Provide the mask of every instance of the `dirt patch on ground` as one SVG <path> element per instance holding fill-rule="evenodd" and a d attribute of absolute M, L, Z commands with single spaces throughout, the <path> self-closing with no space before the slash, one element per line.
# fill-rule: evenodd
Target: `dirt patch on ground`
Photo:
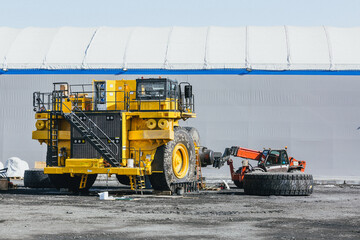
<path fill-rule="evenodd" d="M 157 239 L 161 238 L 174 239 L 237 239 L 241 238 L 256 239 L 360 239 L 360 232 L 359 228 L 360 220 L 360 188 L 344 185 L 342 186 L 316 186 L 314 193 L 308 197 L 249 196 L 244 194 L 242 190 L 234 188 L 217 192 L 208 191 L 172 197 L 166 196 L 162 197 L 150 195 L 140 196 L 131 194 L 132 200 L 108 201 L 100 201 L 96 193 L 105 189 L 100 186 L 93 188 L 88 196 L 79 196 L 50 189 L 37 190 L 21 188 L 7 192 L 0 192 L 0 239 L 7 239 L 145 239 Z M 130 193 L 126 187 L 109 187 L 111 195 L 118 196 Z"/>

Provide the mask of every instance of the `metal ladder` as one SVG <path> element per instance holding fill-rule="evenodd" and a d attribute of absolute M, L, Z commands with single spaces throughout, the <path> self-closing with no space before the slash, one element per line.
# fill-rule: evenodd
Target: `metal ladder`
<path fill-rule="evenodd" d="M 47 159 L 48 163 L 47 164 L 51 166 L 57 166 L 58 164 L 58 127 L 57 116 L 56 114 L 54 115 L 51 111 L 50 115 L 49 124 L 49 139 L 48 154 Z"/>
<path fill-rule="evenodd" d="M 145 177 L 141 172 L 139 176 L 133 175 L 135 176 L 129 176 L 131 190 L 136 190 L 134 191 L 140 190 L 142 195 L 143 193 L 143 191 L 142 190 L 146 188 Z"/>
<path fill-rule="evenodd" d="M 145 167 L 143 170 L 141 167 L 141 163 L 140 156 L 139 157 L 139 162 L 138 160 L 139 165 L 138 166 L 140 175 L 129 176 L 130 184 L 131 189 L 136 191 L 139 190 L 141 191 L 141 196 L 143 193 L 143 189 L 147 188 L 146 187 L 145 171 Z M 145 164 L 143 165 L 145 166 Z"/>
<path fill-rule="evenodd" d="M 141 194 L 143 193 L 142 190 L 146 188 L 146 184 L 145 180 L 146 182 L 145 175 L 145 168 L 143 169 L 141 169 L 141 162 L 142 162 L 144 167 L 145 167 L 144 161 L 143 163 L 140 158 L 140 155 L 139 157 L 139 171 L 140 175 L 138 176 L 137 177 L 138 188 L 141 190 Z"/>
<path fill-rule="evenodd" d="M 203 182 L 202 171 L 201 165 L 199 159 L 199 154 L 197 154 L 196 161 L 196 175 L 197 185 L 197 189 L 204 189 L 205 187 L 205 183 Z"/>
<path fill-rule="evenodd" d="M 141 189 L 139 190 L 143 191 L 141 190 L 146 188 L 145 177 L 144 172 L 143 174 L 144 170 L 140 170 L 140 175 L 138 176 L 136 176 L 137 185 L 137 189 Z"/>
<path fill-rule="evenodd" d="M 87 125 L 82 121 L 78 115 L 73 112 L 66 113 L 62 111 L 62 114 L 66 120 L 68 120 L 72 126 L 84 136 L 90 143 L 104 158 L 111 166 L 120 168 L 121 164 L 117 157 L 118 153 L 118 146 L 90 119 L 82 112 L 82 113 L 92 126 Z M 93 129 L 99 131 L 106 139 L 111 145 L 115 146 L 116 151 L 115 152 L 101 140 L 99 136 L 95 133 Z"/>
<path fill-rule="evenodd" d="M 59 152 L 58 145 L 58 133 L 59 135 L 58 126 L 58 120 L 57 122 L 58 117 L 57 110 L 61 108 L 62 102 L 61 104 L 61 99 L 62 93 L 58 91 L 53 91 L 51 95 L 52 103 L 52 109 L 56 111 L 51 111 L 49 117 L 49 127 L 48 136 L 49 142 L 48 146 L 47 165 L 52 166 L 57 166 L 58 164 L 58 150 Z"/>

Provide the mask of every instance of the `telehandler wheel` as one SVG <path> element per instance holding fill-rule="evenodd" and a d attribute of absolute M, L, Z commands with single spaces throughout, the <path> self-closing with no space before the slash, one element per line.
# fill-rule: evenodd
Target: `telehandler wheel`
<path fill-rule="evenodd" d="M 87 180 L 85 188 L 81 189 L 79 189 L 81 180 L 81 176 L 77 176 L 71 177 L 70 174 L 48 174 L 49 178 L 52 184 L 58 189 L 62 188 L 66 188 L 70 191 L 75 193 L 88 191 L 94 183 L 97 177 L 97 174 L 89 174 Z"/>
<path fill-rule="evenodd" d="M 122 184 L 125 185 L 130 185 L 130 180 L 128 176 L 124 175 L 116 175 L 117 180 Z"/>
<path fill-rule="evenodd" d="M 233 180 L 235 181 L 233 181 L 236 186 L 241 189 L 243 188 L 243 181 Z M 242 169 L 241 168 L 237 170 L 236 173 L 241 173 Z"/>
<path fill-rule="evenodd" d="M 156 152 L 154 162 L 163 173 L 154 173 L 149 176 L 153 189 L 162 191 L 167 190 L 175 191 L 172 186 L 175 183 L 179 183 L 192 182 L 196 180 L 196 165 L 195 150 L 194 141 L 186 130 L 179 127 L 174 129 L 174 139 L 166 144 L 159 147 Z"/>
<path fill-rule="evenodd" d="M 245 194 L 254 195 L 270 195 L 293 196 L 307 196 L 313 193 L 313 177 L 311 174 L 297 173 L 273 173 L 265 172 L 263 173 L 249 173 L 244 175 L 244 190 Z"/>
<path fill-rule="evenodd" d="M 189 134 L 192 138 L 193 140 L 196 145 L 196 146 L 200 146 L 200 135 L 197 129 L 193 127 L 183 127 Z"/>

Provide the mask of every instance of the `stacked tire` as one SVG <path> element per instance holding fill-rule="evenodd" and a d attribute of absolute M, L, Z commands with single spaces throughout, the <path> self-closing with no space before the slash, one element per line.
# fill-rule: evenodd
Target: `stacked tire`
<path fill-rule="evenodd" d="M 244 183 L 243 185 L 245 194 L 254 195 L 261 195 L 266 196 L 270 195 L 289 196 L 307 196 L 313 193 L 313 177 L 311 174 L 297 173 L 272 173 L 264 172 L 262 173 L 251 173 L 245 174 L 244 179 Z"/>
<path fill-rule="evenodd" d="M 24 186 L 30 188 L 53 188 L 54 186 L 52 185 L 50 180 L 47 174 L 44 174 L 44 170 L 42 169 L 28 169 L 30 170 L 25 170 L 24 177 Z"/>

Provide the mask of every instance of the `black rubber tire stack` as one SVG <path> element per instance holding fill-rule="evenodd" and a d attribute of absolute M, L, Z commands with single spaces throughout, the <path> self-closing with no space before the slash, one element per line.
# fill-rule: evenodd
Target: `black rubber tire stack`
<path fill-rule="evenodd" d="M 30 170 L 25 170 L 24 175 L 24 186 L 30 188 L 52 188 L 54 187 L 51 183 L 49 178 L 47 174 L 44 174 L 44 170 L 42 169 L 28 169 Z"/>
<path fill-rule="evenodd" d="M 243 184 L 245 194 L 254 195 L 270 195 L 293 196 L 307 196 L 313 193 L 313 177 L 311 174 L 297 173 L 271 173 L 265 172 L 263 173 L 251 173 L 245 174 Z"/>
<path fill-rule="evenodd" d="M 157 150 L 154 159 L 155 169 L 162 171 L 164 173 L 154 173 L 149 176 L 151 184 L 154 190 L 166 191 L 167 190 L 172 190 L 171 187 L 172 183 L 180 183 L 191 182 L 196 181 L 196 161 L 194 141 L 186 129 L 177 126 L 174 130 L 174 140 L 170 141 L 165 145 L 160 146 Z M 172 157 L 173 151 L 175 147 L 178 143 L 182 143 L 186 146 L 189 156 L 189 164 L 188 171 L 185 177 L 181 178 L 182 179 L 177 178 L 173 172 L 172 163 Z"/>

